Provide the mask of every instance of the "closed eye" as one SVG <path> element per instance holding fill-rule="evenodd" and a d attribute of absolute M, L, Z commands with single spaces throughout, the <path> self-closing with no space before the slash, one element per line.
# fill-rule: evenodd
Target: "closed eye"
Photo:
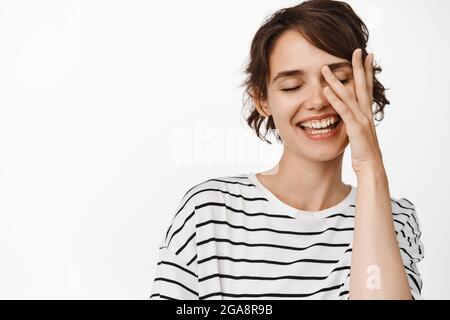
<path fill-rule="evenodd" d="M 298 86 L 290 88 L 282 89 L 281 90 L 286 92 L 295 91 L 301 87 L 302 86 Z M 339 80 L 342 84 L 346 84 L 352 79 L 342 79 L 344 80 Z"/>
<path fill-rule="evenodd" d="M 302 86 L 299 86 L 291 88 L 282 89 L 282 91 L 286 91 L 286 92 L 290 91 L 294 91 L 301 87 Z"/>

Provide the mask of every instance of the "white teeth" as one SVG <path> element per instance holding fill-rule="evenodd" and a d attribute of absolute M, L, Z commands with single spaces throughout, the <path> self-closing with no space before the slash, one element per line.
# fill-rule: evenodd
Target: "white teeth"
<path fill-rule="evenodd" d="M 324 128 L 330 125 L 335 123 L 337 121 L 337 117 L 331 117 L 320 121 L 316 120 L 305 122 L 301 123 L 302 126 L 309 128 L 319 129 Z"/>
<path fill-rule="evenodd" d="M 310 134 L 315 135 L 328 133 L 332 131 L 332 129 L 323 129 L 321 130 L 315 130 L 311 132 L 310 133 Z"/>

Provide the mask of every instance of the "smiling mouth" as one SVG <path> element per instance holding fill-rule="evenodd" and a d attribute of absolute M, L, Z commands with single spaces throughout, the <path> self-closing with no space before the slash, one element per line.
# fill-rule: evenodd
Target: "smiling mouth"
<path fill-rule="evenodd" d="M 310 128 L 305 126 L 300 125 L 300 123 L 296 124 L 297 127 L 300 128 L 305 131 L 312 134 L 316 133 L 320 133 L 321 131 L 328 130 L 332 130 L 336 128 L 340 123 L 342 121 L 340 117 L 338 115 L 338 120 L 334 123 L 326 127 L 318 129 L 314 128 Z"/>

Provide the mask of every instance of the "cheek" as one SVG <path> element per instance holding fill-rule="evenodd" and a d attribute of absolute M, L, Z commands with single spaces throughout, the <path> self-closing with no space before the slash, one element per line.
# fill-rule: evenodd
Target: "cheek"
<path fill-rule="evenodd" d="M 275 122 L 279 122 L 281 125 L 285 125 L 287 122 L 291 123 L 293 118 L 297 112 L 300 104 L 300 100 L 292 96 L 285 95 L 287 96 L 279 95 L 281 96 L 274 97 L 270 102 L 271 109 L 273 116 Z"/>

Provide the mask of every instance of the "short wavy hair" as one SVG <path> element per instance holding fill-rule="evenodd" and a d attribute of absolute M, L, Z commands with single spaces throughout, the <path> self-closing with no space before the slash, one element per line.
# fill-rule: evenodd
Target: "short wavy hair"
<path fill-rule="evenodd" d="M 244 87 L 243 104 L 243 111 L 249 111 L 244 117 L 248 125 L 255 131 L 258 138 L 270 144 L 266 137 L 269 131 L 276 131 L 275 124 L 271 115 L 267 118 L 259 114 L 254 104 L 254 99 L 267 99 L 267 80 L 269 76 L 269 58 L 275 43 L 282 33 L 288 30 L 297 30 L 312 44 L 322 50 L 333 55 L 350 61 L 354 50 L 361 47 L 364 60 L 367 55 L 366 48 L 369 36 L 368 28 L 347 3 L 341 1 L 325 0 L 307 0 L 297 5 L 279 10 L 267 17 L 256 33 L 251 44 L 249 61 L 245 68 L 246 79 L 240 85 Z M 373 101 L 376 108 L 372 110 L 375 120 L 379 122 L 383 120 L 385 105 L 390 104 L 385 95 L 385 88 L 378 80 L 375 75 L 383 70 L 374 61 Z M 277 132 L 275 135 L 278 141 L 283 141 Z M 265 133 L 260 131 L 265 121 Z"/>

